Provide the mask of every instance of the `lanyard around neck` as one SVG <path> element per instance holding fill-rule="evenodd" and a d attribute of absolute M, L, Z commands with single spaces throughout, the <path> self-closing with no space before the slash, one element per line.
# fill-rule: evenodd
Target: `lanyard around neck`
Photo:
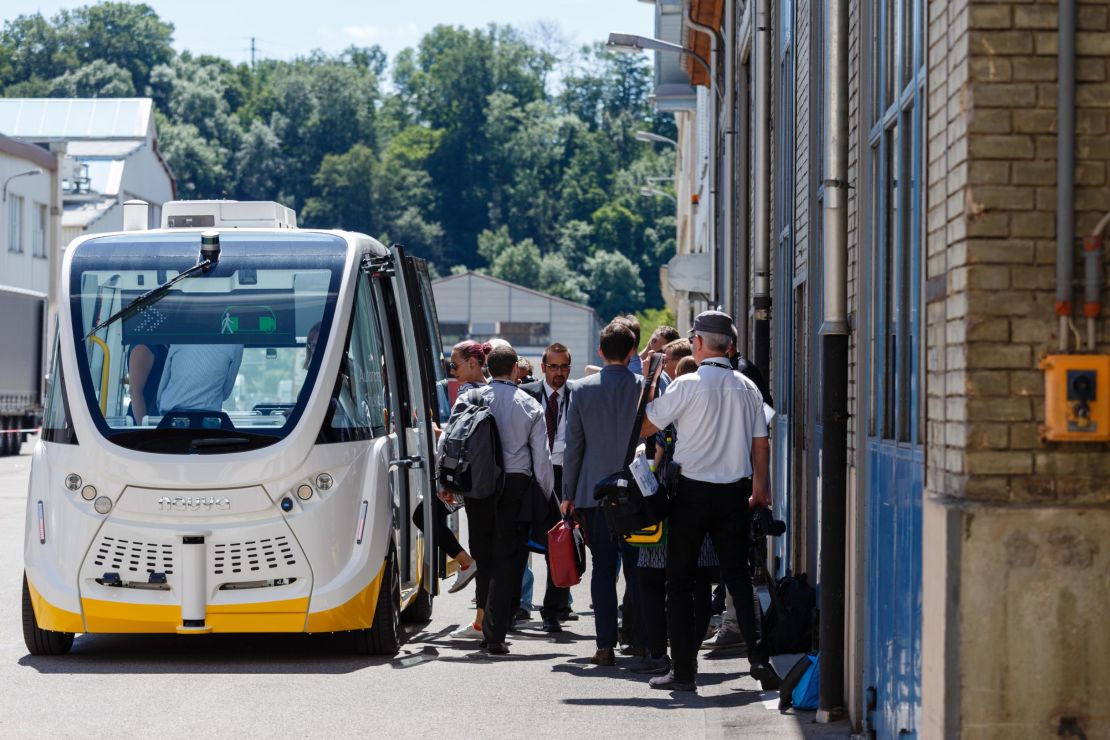
<path fill-rule="evenodd" d="M 727 361 L 720 358 L 707 358 L 700 363 L 701 366 L 711 366 L 731 370 L 731 366 Z"/>

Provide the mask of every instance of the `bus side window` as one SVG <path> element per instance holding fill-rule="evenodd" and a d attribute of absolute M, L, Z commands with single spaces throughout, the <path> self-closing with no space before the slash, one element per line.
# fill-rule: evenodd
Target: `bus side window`
<path fill-rule="evenodd" d="M 59 350 L 60 341 L 55 327 L 55 344 L 53 352 L 52 368 L 48 386 L 42 426 L 41 438 L 45 441 L 62 444 L 79 444 L 71 420 L 67 395 L 65 389 Z"/>
<path fill-rule="evenodd" d="M 356 295 L 349 336 L 344 351 L 344 359 L 332 403 L 325 438 L 335 442 L 365 439 L 385 434 L 385 395 L 382 377 L 382 363 L 381 342 L 374 319 L 372 302 L 365 281 L 361 281 Z"/>

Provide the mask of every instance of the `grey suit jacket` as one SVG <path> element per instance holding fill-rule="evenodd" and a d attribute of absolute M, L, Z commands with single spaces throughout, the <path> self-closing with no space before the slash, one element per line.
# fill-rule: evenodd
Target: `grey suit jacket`
<path fill-rule="evenodd" d="M 593 492 L 595 484 L 605 477 L 622 469 L 641 391 L 642 378 L 621 365 L 607 365 L 598 373 L 572 383 L 565 434 L 566 443 L 563 466 L 563 500 L 573 501 L 576 508 L 597 507 Z"/>

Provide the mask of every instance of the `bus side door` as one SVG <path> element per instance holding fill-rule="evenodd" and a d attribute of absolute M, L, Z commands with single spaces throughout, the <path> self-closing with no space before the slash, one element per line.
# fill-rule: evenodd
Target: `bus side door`
<path fill-rule="evenodd" d="M 450 414 L 446 370 L 443 360 L 443 349 L 430 274 L 425 260 L 405 255 L 403 247 L 396 245 L 393 249 L 408 309 L 407 320 L 411 322 L 411 341 L 406 343 L 407 350 L 413 353 L 407 364 L 419 375 L 414 374 L 408 388 L 420 391 L 412 393 L 411 404 L 423 414 L 419 423 L 423 431 L 421 454 L 426 454 L 429 463 L 425 468 L 429 496 L 437 495 L 435 463 L 436 439 L 434 424 L 444 425 Z M 438 592 L 438 577 L 446 564 L 432 536 L 425 536 L 424 562 L 433 565 L 428 570 L 425 586 L 432 595 Z M 430 506 L 425 506 L 425 533 L 434 533 L 434 509 Z"/>

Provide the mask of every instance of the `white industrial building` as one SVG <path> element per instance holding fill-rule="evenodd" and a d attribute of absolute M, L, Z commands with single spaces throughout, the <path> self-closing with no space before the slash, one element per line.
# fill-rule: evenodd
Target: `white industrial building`
<path fill-rule="evenodd" d="M 559 342 L 567 346 L 573 356 L 571 378 L 581 378 L 586 364 L 600 364 L 597 352 L 600 324 L 596 311 L 590 307 L 478 273 L 468 272 L 434 281 L 433 288 L 444 347 L 448 353 L 453 345 L 465 339 L 484 341 L 496 337 L 504 338 L 517 350 L 518 354 L 531 360 L 535 366 L 536 378 L 540 375 L 539 361 L 546 346 L 553 342 Z"/>
<path fill-rule="evenodd" d="M 8 287 L 46 295 L 50 288 L 50 262 L 58 237 L 57 215 L 60 211 L 59 154 L 0 134 L 0 235 L 4 242 L 0 252 L 0 283 Z"/>
<path fill-rule="evenodd" d="M 161 219 L 161 205 L 175 197 L 175 181 L 169 168 L 159 152 L 151 98 L 66 99 L 9 98 L 0 100 L 0 133 L 31 144 L 54 145 L 64 143 L 68 157 L 63 177 L 62 245 L 83 234 L 123 230 L 122 205 L 127 200 L 140 199 L 150 203 L 150 226 L 157 227 Z"/>

